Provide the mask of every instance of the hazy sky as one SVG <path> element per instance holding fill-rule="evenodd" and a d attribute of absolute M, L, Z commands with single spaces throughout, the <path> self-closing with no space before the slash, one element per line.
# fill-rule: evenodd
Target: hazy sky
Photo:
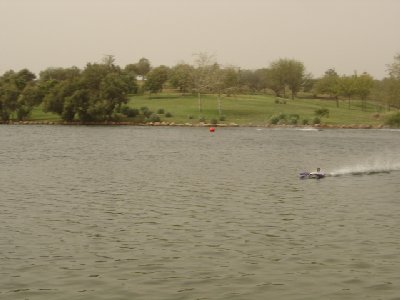
<path fill-rule="evenodd" d="M 307 70 L 317 77 L 321 75 L 329 68 L 335 68 L 338 73 L 350 75 L 356 70 L 360 73 L 365 71 L 377 78 L 386 76 L 386 66 L 400 50 L 400 0 L 0 0 L 0 74 L 10 69 L 19 70 L 25 67 L 36 73 L 48 67 L 84 67 L 87 62 L 99 62 L 105 54 L 115 55 L 116 63 L 122 66 L 136 62 L 142 57 L 148 58 L 154 67 L 163 64 L 172 66 L 182 61 L 193 64 L 193 53 L 206 52 L 214 55 L 219 63 L 252 69 L 267 67 L 271 62 L 280 58 L 296 59 L 303 62 Z"/>

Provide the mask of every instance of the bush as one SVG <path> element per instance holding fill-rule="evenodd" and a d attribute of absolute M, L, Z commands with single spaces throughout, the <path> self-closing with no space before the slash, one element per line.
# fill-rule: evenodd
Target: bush
<path fill-rule="evenodd" d="M 329 117 L 329 109 L 323 108 L 319 108 L 321 109 L 316 109 L 314 113 L 315 113 L 316 116 L 321 118 L 322 117 L 326 116 Z"/>
<path fill-rule="evenodd" d="M 222 121 L 226 121 L 226 117 L 223 115 L 219 117 L 219 120 Z"/>
<path fill-rule="evenodd" d="M 157 114 L 164 114 L 165 112 L 166 111 L 162 108 L 161 108 L 157 110 Z"/>
<path fill-rule="evenodd" d="M 170 112 L 166 112 L 168 113 L 165 113 L 165 117 L 169 118 L 173 116 Z"/>
<path fill-rule="evenodd" d="M 131 108 L 127 106 L 124 106 L 122 107 L 120 112 L 124 115 L 130 118 L 132 118 L 138 115 L 139 114 L 139 110 L 137 109 Z"/>
<path fill-rule="evenodd" d="M 147 107 L 141 107 L 140 110 L 145 117 L 150 118 L 150 116 L 154 113 Z"/>
<path fill-rule="evenodd" d="M 214 118 L 210 120 L 210 124 L 214 125 L 218 124 L 218 120 Z"/>
<path fill-rule="evenodd" d="M 193 115 L 189 115 L 188 118 L 189 119 L 194 119 L 194 116 Z"/>
<path fill-rule="evenodd" d="M 143 115 L 137 115 L 133 120 L 134 123 L 139 123 L 137 124 L 145 123 L 146 121 L 146 117 Z"/>
<path fill-rule="evenodd" d="M 286 125 L 287 123 L 288 122 L 284 119 L 280 119 L 277 124 L 280 125 Z"/>
<path fill-rule="evenodd" d="M 272 118 L 271 116 L 270 123 L 275 125 L 276 124 L 278 123 L 280 119 L 279 118 L 278 116 L 273 116 Z"/>
<path fill-rule="evenodd" d="M 206 122 L 206 118 L 203 116 L 202 115 L 199 119 L 199 122 Z"/>
<path fill-rule="evenodd" d="M 156 114 L 152 114 L 148 117 L 148 121 L 151 122 L 159 122 L 161 121 L 160 117 Z"/>
<path fill-rule="evenodd" d="M 298 121 L 300 117 L 298 114 L 290 114 L 289 117 L 289 124 L 293 125 L 297 125 L 298 123 Z"/>
<path fill-rule="evenodd" d="M 314 124 L 321 124 L 321 121 L 319 117 L 315 117 L 312 122 Z"/>
<path fill-rule="evenodd" d="M 276 104 L 286 104 L 286 100 L 282 98 L 276 98 L 275 101 Z"/>
<path fill-rule="evenodd" d="M 397 113 L 390 115 L 385 122 L 385 124 L 390 126 L 393 127 L 400 127 L 400 112 L 397 112 Z"/>
<path fill-rule="evenodd" d="M 149 111 L 149 108 L 146 106 L 144 106 L 140 108 L 140 110 L 142 113 L 146 111 Z"/>
<path fill-rule="evenodd" d="M 286 120 L 286 114 L 282 113 L 281 112 L 278 116 L 279 119 L 282 120 Z"/>
<path fill-rule="evenodd" d="M 280 114 L 276 116 L 272 116 L 270 120 L 270 123 L 273 124 L 286 124 L 286 114 L 280 113 Z"/>
<path fill-rule="evenodd" d="M 17 113 L 17 118 L 19 121 L 23 120 L 29 116 L 31 112 L 31 109 L 29 107 L 21 106 L 22 107 L 18 108 Z"/>
<path fill-rule="evenodd" d="M 302 122 L 303 125 L 309 125 L 309 120 L 307 119 L 303 119 Z"/>

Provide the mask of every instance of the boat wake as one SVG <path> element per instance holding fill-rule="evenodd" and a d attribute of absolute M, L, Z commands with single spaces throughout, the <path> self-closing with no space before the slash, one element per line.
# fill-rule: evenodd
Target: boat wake
<path fill-rule="evenodd" d="M 352 175 L 370 175 L 386 173 L 390 173 L 394 171 L 400 171 L 400 162 L 386 161 L 375 161 L 357 165 L 345 167 L 340 168 L 326 175 L 337 177 L 335 176 Z"/>

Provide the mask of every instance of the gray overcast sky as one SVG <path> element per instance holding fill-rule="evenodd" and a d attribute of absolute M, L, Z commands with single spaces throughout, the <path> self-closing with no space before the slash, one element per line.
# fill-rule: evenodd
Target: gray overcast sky
<path fill-rule="evenodd" d="M 148 58 L 154 67 L 163 64 L 172 66 L 182 61 L 193 63 L 193 53 L 206 52 L 214 55 L 219 63 L 253 69 L 265 67 L 278 58 L 292 58 L 303 62 L 307 70 L 317 77 L 321 75 L 329 68 L 335 68 L 338 73 L 350 75 L 356 70 L 360 73 L 365 71 L 380 79 L 386 75 L 386 64 L 393 62 L 393 57 L 400 52 L 400 0 L 0 0 L 0 74 L 10 69 L 18 70 L 26 67 L 36 73 L 48 67 L 84 67 L 86 63 L 100 61 L 104 54 L 113 54 L 116 58 L 116 63 L 122 66 L 136 62 L 142 57 Z"/>

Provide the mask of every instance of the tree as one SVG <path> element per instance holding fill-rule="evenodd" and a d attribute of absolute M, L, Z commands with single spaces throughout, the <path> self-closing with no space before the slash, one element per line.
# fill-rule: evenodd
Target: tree
<path fill-rule="evenodd" d="M 15 79 L 14 77 L 15 84 L 18 90 L 21 91 L 31 82 L 32 82 L 36 79 L 36 75 L 28 70 L 29 69 L 22 69 L 22 70 L 15 74 Z"/>
<path fill-rule="evenodd" d="M 222 114 L 221 100 L 221 96 L 222 92 L 226 89 L 226 76 L 227 74 L 223 68 L 222 70 L 218 64 L 214 64 L 213 67 L 214 69 L 211 74 L 212 74 L 212 86 L 209 87 L 211 87 L 213 92 L 217 94 L 217 98 L 218 112 L 221 117 Z"/>
<path fill-rule="evenodd" d="M 202 111 L 202 103 L 201 94 L 211 90 L 213 83 L 214 72 L 219 68 L 217 63 L 215 61 L 213 56 L 206 53 L 203 52 L 195 54 L 195 58 L 196 68 L 194 74 L 194 87 L 196 92 L 198 96 L 198 107 L 200 114 Z"/>
<path fill-rule="evenodd" d="M 239 86 L 248 90 L 252 93 L 263 91 L 268 87 L 267 83 L 268 79 L 267 78 L 269 69 L 261 68 L 263 69 L 251 70 L 239 70 L 238 75 L 237 73 L 238 81 L 238 88 Z"/>
<path fill-rule="evenodd" d="M 7 122 L 15 112 L 18 120 L 22 120 L 29 115 L 33 108 L 39 101 L 33 94 L 36 76 L 36 75 L 27 69 L 23 69 L 17 73 L 11 70 L 5 73 L 0 79 L 0 119 Z"/>
<path fill-rule="evenodd" d="M 339 102 L 338 98 L 339 92 L 339 76 L 334 69 L 328 69 L 325 73 L 323 77 L 318 80 L 315 86 L 315 89 L 318 94 L 326 94 L 331 98 L 335 98 L 337 107 L 339 107 Z"/>
<path fill-rule="evenodd" d="M 122 104 L 126 104 L 128 99 L 127 98 L 127 94 L 129 90 L 129 87 L 127 83 L 121 75 L 117 73 L 108 73 L 102 81 L 100 85 L 100 95 L 99 95 L 102 100 L 104 107 L 104 111 L 105 115 L 108 120 L 112 119 L 112 114 L 116 108 L 120 108 Z"/>
<path fill-rule="evenodd" d="M 291 91 L 291 95 L 293 100 L 294 98 L 300 90 L 304 83 L 305 77 L 305 68 L 303 63 L 298 61 L 293 60 L 289 60 L 286 62 L 287 66 L 286 83 Z"/>
<path fill-rule="evenodd" d="M 285 89 L 286 85 L 290 90 L 292 99 L 297 95 L 303 85 L 305 78 L 305 68 L 302 62 L 291 59 L 279 59 L 279 60 L 272 62 L 270 66 L 270 71 L 268 75 L 269 85 L 270 88 L 275 91 L 279 97 L 282 90 L 285 95 Z"/>
<path fill-rule="evenodd" d="M 145 90 L 147 90 L 151 93 L 157 93 L 162 91 L 163 87 L 163 86 L 168 79 L 169 73 L 169 68 L 163 65 L 160 66 L 151 70 L 148 74 L 145 84 Z"/>
<path fill-rule="evenodd" d="M 266 74 L 267 82 L 268 89 L 269 88 L 274 91 L 277 96 L 280 97 L 283 95 L 285 98 L 285 94 L 286 78 L 284 65 L 281 61 L 277 61 L 272 63 L 271 64 Z"/>
<path fill-rule="evenodd" d="M 1 85 L 0 94 L 0 117 L 2 121 L 7 121 L 11 118 L 11 114 L 16 111 L 17 107 L 17 102 L 19 95 L 20 92 L 14 84 L 10 83 L 4 83 Z"/>
<path fill-rule="evenodd" d="M 135 74 L 142 76 L 144 79 L 148 73 L 149 73 L 151 69 L 151 65 L 149 60 L 145 58 L 141 58 L 138 63 L 134 64 L 134 71 L 137 73 Z"/>
<path fill-rule="evenodd" d="M 400 53 L 394 57 L 394 62 L 388 65 L 388 73 L 389 77 L 383 79 L 380 85 L 382 92 L 382 98 L 384 102 L 389 106 L 389 110 L 391 106 L 398 108 L 400 108 Z"/>
<path fill-rule="evenodd" d="M 387 65 L 388 69 L 389 77 L 394 78 L 400 80 L 400 53 L 394 57 L 394 62 L 390 64 Z"/>
<path fill-rule="evenodd" d="M 63 120 L 72 121 L 75 114 L 71 112 L 72 108 L 71 100 L 66 104 L 66 99 L 70 98 L 77 90 L 81 89 L 80 82 L 76 79 L 68 79 L 59 82 L 53 86 L 51 88 L 47 93 L 44 98 L 43 103 L 43 110 L 46 112 L 52 112 L 57 114 L 61 116 Z M 68 106 L 69 113 L 64 113 L 65 107 Z M 76 106 L 74 109 L 76 110 Z"/>
<path fill-rule="evenodd" d="M 48 68 L 44 70 L 39 73 L 39 79 L 41 82 L 52 81 L 62 81 L 64 80 L 76 78 L 80 76 L 81 71 L 79 68 L 75 67 L 70 67 L 72 68 Z"/>
<path fill-rule="evenodd" d="M 128 93 L 132 94 L 136 94 L 138 91 L 137 75 L 133 64 L 132 64 L 125 66 L 125 67 L 123 71 L 124 80 L 125 80 L 128 86 Z"/>
<path fill-rule="evenodd" d="M 256 76 L 254 71 L 253 70 L 249 70 L 243 69 L 245 70 L 240 70 L 239 83 L 241 90 L 243 90 L 247 91 L 251 93 L 255 93 L 257 90 L 257 84 L 258 84 Z"/>
<path fill-rule="evenodd" d="M 350 110 L 351 102 L 351 97 L 355 95 L 357 90 L 356 87 L 356 81 L 357 75 L 348 76 L 344 75 L 342 75 L 339 79 L 338 84 L 339 90 L 339 94 L 348 98 L 348 107 Z"/>
<path fill-rule="evenodd" d="M 22 92 L 19 94 L 17 102 L 17 107 L 16 112 L 18 121 L 19 120 L 23 120 L 29 116 L 31 112 L 34 107 L 40 105 L 44 96 L 42 92 L 40 87 L 36 84 L 32 82 L 31 82 L 27 85 L 26 85 Z"/>
<path fill-rule="evenodd" d="M 105 63 L 88 63 L 82 72 L 76 72 L 76 70 L 71 70 L 53 69 L 41 74 L 43 81 L 44 90 L 46 90 L 43 105 L 45 111 L 59 114 L 64 121 L 72 121 L 76 118 L 83 122 L 92 121 L 99 121 L 112 119 L 115 112 L 119 109 L 122 104 L 127 103 L 127 94 L 132 88 L 132 78 L 113 63 L 113 58 L 112 56 L 102 61 Z"/>
<path fill-rule="evenodd" d="M 109 66 L 107 67 L 111 67 L 115 66 L 115 56 L 113 55 L 104 55 L 104 58 L 103 56 L 102 62 L 103 64 Z"/>
<path fill-rule="evenodd" d="M 194 69 L 192 65 L 182 63 L 175 66 L 171 69 L 169 80 L 170 84 L 175 88 L 180 89 L 178 90 L 182 93 L 188 92 L 193 89 L 194 85 Z"/>
<path fill-rule="evenodd" d="M 360 96 L 360 97 L 362 101 L 362 110 L 365 111 L 366 109 L 366 100 L 370 93 L 371 93 L 372 89 L 374 86 L 374 80 L 372 76 L 365 72 L 361 75 L 356 77 L 355 86 L 355 93 Z"/>

